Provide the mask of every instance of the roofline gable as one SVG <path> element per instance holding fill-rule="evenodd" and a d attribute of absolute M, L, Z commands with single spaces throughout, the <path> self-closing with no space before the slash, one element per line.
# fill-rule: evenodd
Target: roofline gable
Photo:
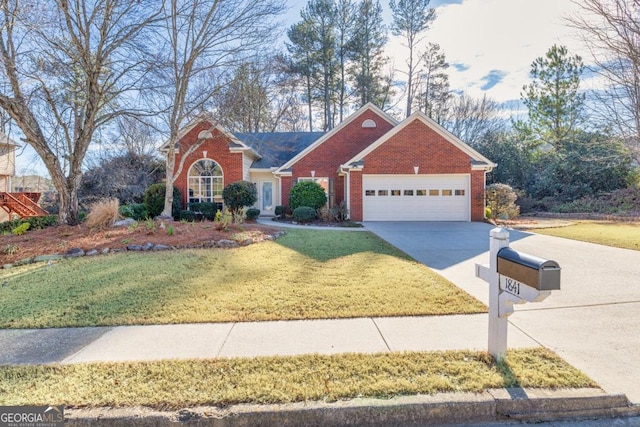
<path fill-rule="evenodd" d="M 433 120 L 421 111 L 416 111 L 367 147 L 343 165 L 344 167 L 349 168 L 352 164 L 360 162 L 369 154 L 392 137 L 416 120 L 420 121 L 433 130 L 452 144 L 471 157 L 472 159 L 486 164 L 486 166 L 481 166 L 480 169 L 485 169 L 490 170 L 498 165 L 488 159 Z M 477 164 L 474 169 L 478 168 Z"/>
<path fill-rule="evenodd" d="M 259 153 L 239 139 L 232 133 L 223 128 L 220 124 L 215 121 L 210 113 L 200 113 L 200 114 L 179 131 L 177 135 L 177 144 L 190 132 L 198 125 L 204 122 L 212 124 L 210 128 L 202 131 L 212 132 L 216 130 L 231 140 L 235 144 L 239 145 L 239 147 L 230 148 L 230 151 L 247 151 L 253 155 L 256 160 L 262 157 Z M 167 141 L 160 147 L 159 151 L 166 152 L 169 145 L 169 141 Z"/>
<path fill-rule="evenodd" d="M 372 111 L 392 125 L 395 126 L 399 123 L 396 120 L 371 102 L 369 102 L 363 106 L 344 120 L 337 126 L 329 131 L 324 135 L 303 150 L 276 170 L 275 173 L 281 173 L 290 168 L 296 163 L 316 148 L 339 132 L 345 127 L 354 121 L 363 113 L 368 110 Z"/>

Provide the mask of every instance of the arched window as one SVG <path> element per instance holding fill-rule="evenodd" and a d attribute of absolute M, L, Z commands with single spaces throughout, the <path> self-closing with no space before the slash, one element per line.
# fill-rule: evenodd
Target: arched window
<path fill-rule="evenodd" d="M 214 160 L 208 159 L 202 159 L 197 161 L 190 167 L 188 175 L 189 194 L 188 199 L 188 203 L 201 202 L 222 202 L 223 180 L 223 172 L 221 167 Z"/>

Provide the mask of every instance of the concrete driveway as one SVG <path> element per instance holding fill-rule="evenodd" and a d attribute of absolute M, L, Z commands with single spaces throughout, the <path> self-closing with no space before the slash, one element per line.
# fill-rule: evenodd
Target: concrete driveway
<path fill-rule="evenodd" d="M 554 351 L 575 367 L 579 368 L 597 382 L 609 393 L 624 393 L 634 404 L 640 404 L 640 252 L 510 230 L 510 247 L 541 257 L 557 261 L 562 268 L 561 291 L 555 291 L 543 302 L 517 305 L 515 313 L 510 316 L 510 332 L 517 328 L 544 346 Z M 365 222 L 365 227 L 419 261 L 425 264 L 483 302 L 488 303 L 488 284 L 475 276 L 475 263 L 488 264 L 489 232 L 494 227 L 483 223 L 412 222 L 404 223 L 380 222 Z"/>

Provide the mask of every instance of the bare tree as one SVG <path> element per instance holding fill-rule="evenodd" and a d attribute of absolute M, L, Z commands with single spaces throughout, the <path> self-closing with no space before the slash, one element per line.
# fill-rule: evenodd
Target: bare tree
<path fill-rule="evenodd" d="M 473 98 L 464 93 L 459 96 L 455 96 L 451 98 L 451 104 L 449 114 L 449 118 L 443 122 L 444 126 L 451 132 L 466 143 L 474 147 L 478 146 L 483 137 L 489 134 L 496 134 L 503 130 L 505 125 L 505 119 L 501 117 L 502 109 L 499 103 L 485 96 L 479 99 Z"/>
<path fill-rule="evenodd" d="M 78 222 L 78 190 L 81 181 L 83 161 L 97 129 L 124 112 L 123 104 L 117 103 L 139 83 L 138 41 L 143 31 L 154 18 L 158 3 L 151 0 L 88 0 L 84 1 L 48 0 L 39 2 L 14 0 L 1 0 L 0 6 L 0 56 L 2 73 L 0 77 L 6 84 L 0 86 L 0 108 L 6 111 L 24 134 L 24 141 L 33 147 L 48 169 L 59 196 L 59 222 L 73 224 Z"/>
<path fill-rule="evenodd" d="M 181 162 L 176 166 L 176 147 L 180 130 L 200 112 L 204 110 L 214 94 L 220 90 L 220 74 L 227 68 L 242 61 L 247 54 L 256 52 L 260 48 L 264 48 L 277 33 L 273 18 L 284 10 L 283 0 L 168 0 L 163 10 L 166 19 L 164 25 L 157 33 L 158 47 L 155 78 L 156 90 L 149 92 L 150 100 L 161 113 L 162 127 L 167 134 L 166 177 L 166 192 L 163 216 L 171 216 L 173 197 L 173 183 L 184 167 L 184 160 L 205 141 L 200 139 L 183 153 Z"/>
<path fill-rule="evenodd" d="M 598 103 L 598 109 L 594 113 L 599 114 L 604 120 L 606 125 L 613 125 L 617 131 L 628 143 L 634 154 L 636 161 L 640 163 L 640 3 L 636 0 L 582 0 L 573 2 L 581 8 L 581 12 L 568 18 L 569 25 L 579 31 L 584 42 L 589 48 L 596 65 L 591 70 L 603 77 L 608 83 L 604 89 L 595 91 L 594 95 Z"/>
<path fill-rule="evenodd" d="M 405 40 L 409 53 L 407 63 L 408 68 L 407 73 L 406 100 L 406 118 L 413 112 L 414 84 L 414 80 L 418 72 L 420 61 L 416 58 L 418 45 L 424 37 L 425 32 L 435 18 L 435 10 L 429 7 L 430 0 L 390 0 L 390 7 L 393 13 L 392 33 L 396 36 L 401 36 Z"/>

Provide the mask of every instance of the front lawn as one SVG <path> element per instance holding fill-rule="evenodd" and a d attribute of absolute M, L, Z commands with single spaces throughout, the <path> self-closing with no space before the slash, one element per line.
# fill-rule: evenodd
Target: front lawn
<path fill-rule="evenodd" d="M 597 221 L 580 221 L 572 225 L 564 227 L 538 229 L 534 230 L 536 233 L 582 241 L 627 249 L 640 250 L 640 224 L 627 222 Z"/>
<path fill-rule="evenodd" d="M 309 401 L 330 401 L 359 397 L 388 397 L 412 394 L 434 394 L 440 392 L 479 392 L 487 389 L 509 387 L 546 388 L 574 388 L 597 387 L 593 381 L 547 349 L 510 350 L 504 363 L 497 364 L 484 352 L 424 352 L 372 354 L 314 355 L 207 360 L 41 366 L 0 366 L 0 405 L 64 405 L 74 407 L 133 407 L 144 406 L 162 409 L 175 409 L 203 405 L 227 405 L 237 403 L 283 403 Z"/>
<path fill-rule="evenodd" d="M 235 249 L 209 249 L 172 251 L 152 253 L 124 253 L 60 261 L 52 264 L 34 264 L 0 271 L 0 328 L 33 328 L 108 325 L 156 324 L 304 319 L 454 314 L 486 312 L 486 307 L 454 285 L 369 232 L 301 230 L 293 229 L 275 242 L 265 242 Z"/>

